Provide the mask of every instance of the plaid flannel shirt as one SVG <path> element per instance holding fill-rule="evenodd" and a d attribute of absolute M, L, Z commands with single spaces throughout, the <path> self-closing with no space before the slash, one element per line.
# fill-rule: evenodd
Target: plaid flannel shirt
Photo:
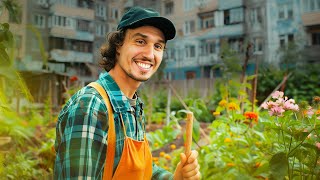
<path fill-rule="evenodd" d="M 56 127 L 56 137 L 55 146 L 56 156 L 54 172 L 54 179 L 81 179 L 85 180 L 94 179 L 102 179 L 105 164 L 107 144 L 108 120 L 107 109 L 102 97 L 94 88 L 86 86 L 73 95 L 61 111 L 59 115 Z M 143 111 L 143 104 L 140 98 L 138 97 L 135 110 L 131 106 L 126 96 L 121 91 L 116 83 L 108 73 L 103 73 L 97 81 L 107 92 L 110 99 L 114 114 L 116 134 L 116 147 L 113 171 L 117 168 L 122 152 L 124 140 L 124 135 L 120 119 L 120 113 L 121 113 L 125 124 L 127 136 L 140 141 L 144 139 L 144 130 L 143 126 L 145 121 L 145 117 Z M 173 175 L 167 171 L 153 164 L 153 170 L 152 179 L 172 179 Z"/>

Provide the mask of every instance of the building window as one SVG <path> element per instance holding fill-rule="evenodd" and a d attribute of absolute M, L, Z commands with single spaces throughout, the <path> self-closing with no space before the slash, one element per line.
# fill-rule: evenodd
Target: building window
<path fill-rule="evenodd" d="M 317 11 L 320 10 L 320 0 L 305 0 L 303 4 L 304 6 L 304 11 L 307 12 Z"/>
<path fill-rule="evenodd" d="M 262 14 L 261 9 L 260 7 L 256 7 L 258 8 L 251 9 L 249 13 L 249 17 L 251 25 L 252 24 L 258 24 L 262 23 Z"/>
<path fill-rule="evenodd" d="M 279 38 L 279 43 L 281 48 L 285 47 L 288 43 L 294 43 L 294 34 L 287 34 L 285 35 L 280 35 Z"/>
<path fill-rule="evenodd" d="M 78 7 L 89 9 L 92 9 L 93 7 L 93 5 L 94 1 L 88 0 L 77 0 L 77 3 Z"/>
<path fill-rule="evenodd" d="M 114 19 L 118 19 L 119 15 L 118 14 L 118 9 L 112 8 L 111 11 L 111 18 Z"/>
<path fill-rule="evenodd" d="M 189 11 L 189 10 L 193 9 L 195 1 L 193 0 L 185 0 L 183 1 L 184 3 L 184 9 L 185 11 Z"/>
<path fill-rule="evenodd" d="M 52 17 L 51 21 L 53 26 L 57 26 L 70 28 L 74 27 L 72 25 L 73 19 L 66 17 L 60 16 L 56 16 L 56 15 Z"/>
<path fill-rule="evenodd" d="M 186 21 L 184 25 L 184 34 L 187 34 L 185 35 L 195 32 L 195 21 L 193 20 L 189 21 Z"/>
<path fill-rule="evenodd" d="M 174 2 L 169 2 L 165 3 L 165 15 L 173 14 L 174 6 Z"/>
<path fill-rule="evenodd" d="M 101 4 L 96 4 L 96 7 L 95 12 L 96 16 L 103 17 L 105 18 L 106 16 L 106 6 L 105 6 Z"/>
<path fill-rule="evenodd" d="M 243 39 L 241 38 L 230 38 L 229 40 L 228 38 L 228 43 L 231 49 L 232 49 L 237 52 L 242 52 L 243 50 Z"/>
<path fill-rule="evenodd" d="M 278 13 L 278 18 L 280 19 L 284 19 L 285 17 L 285 10 L 284 5 L 280 5 L 282 6 L 279 6 Z"/>
<path fill-rule="evenodd" d="M 292 34 L 288 34 L 288 41 L 289 43 L 293 43 L 294 41 L 294 35 Z"/>
<path fill-rule="evenodd" d="M 316 33 L 312 33 L 312 45 L 320 45 L 320 32 Z"/>
<path fill-rule="evenodd" d="M 90 28 L 91 30 L 90 25 L 90 21 L 84 20 L 78 20 L 77 23 L 77 30 L 86 32 L 90 32 Z"/>
<path fill-rule="evenodd" d="M 279 41 L 280 47 L 285 47 L 286 41 L 286 39 L 284 35 L 280 35 L 279 37 Z"/>
<path fill-rule="evenodd" d="M 226 10 L 224 12 L 224 24 L 226 25 L 235 24 L 243 22 L 243 8 L 234 8 L 236 9 L 232 9 Z"/>
<path fill-rule="evenodd" d="M 208 13 L 200 15 L 200 23 L 201 29 L 206 29 L 214 27 L 214 17 L 213 12 L 209 13 Z"/>
<path fill-rule="evenodd" d="M 215 41 L 211 41 L 205 42 L 207 41 L 202 41 L 201 44 L 202 44 L 201 49 L 201 55 L 206 56 L 212 54 L 214 54 L 216 52 L 215 49 Z"/>
<path fill-rule="evenodd" d="M 293 7 L 292 4 L 288 4 L 287 7 L 287 18 L 289 19 L 293 19 L 294 17 Z"/>
<path fill-rule="evenodd" d="M 165 51 L 165 55 L 166 57 L 164 58 L 168 59 L 173 60 L 175 59 L 175 50 L 173 49 L 168 49 Z"/>
<path fill-rule="evenodd" d="M 230 22 L 231 24 L 243 22 L 243 8 L 237 8 L 235 9 L 231 9 L 230 12 Z"/>
<path fill-rule="evenodd" d="M 103 24 L 97 24 L 96 27 L 96 35 L 99 36 L 105 36 L 106 32 L 106 26 Z"/>
<path fill-rule="evenodd" d="M 195 50 L 195 46 L 193 45 L 187 45 L 185 48 L 186 56 L 187 58 L 191 57 L 195 57 L 195 53 L 196 55 Z"/>
<path fill-rule="evenodd" d="M 33 24 L 37 27 L 41 28 L 45 28 L 45 21 L 46 23 L 45 18 L 45 16 L 43 15 L 35 14 L 33 17 Z"/>
<path fill-rule="evenodd" d="M 263 48 L 262 38 L 258 37 L 254 38 L 253 39 L 253 47 L 254 53 L 261 52 L 262 52 Z"/>

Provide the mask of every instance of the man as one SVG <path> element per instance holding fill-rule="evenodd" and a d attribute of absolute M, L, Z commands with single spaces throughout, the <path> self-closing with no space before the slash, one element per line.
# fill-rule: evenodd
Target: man
<path fill-rule="evenodd" d="M 199 165 L 197 161 L 198 151 L 192 151 L 189 157 L 182 153 L 174 175 L 152 163 L 152 157 L 145 134 L 145 120 L 142 102 L 136 92 L 141 83 L 148 80 L 157 70 L 162 60 L 166 42 L 174 38 L 176 31 L 171 21 L 159 15 L 156 11 L 139 7 L 133 7 L 123 15 L 116 32 L 109 34 L 107 45 L 101 48 L 102 60 L 100 64 L 107 72 L 100 76 L 95 85 L 92 83 L 79 91 L 69 100 L 59 114 L 56 131 L 57 136 L 55 145 L 56 157 L 54 175 L 56 179 L 123 179 L 132 178 L 129 180 L 142 179 L 200 179 Z M 115 136 L 111 133 L 115 128 Z M 100 91 L 97 86 L 101 86 Z"/>

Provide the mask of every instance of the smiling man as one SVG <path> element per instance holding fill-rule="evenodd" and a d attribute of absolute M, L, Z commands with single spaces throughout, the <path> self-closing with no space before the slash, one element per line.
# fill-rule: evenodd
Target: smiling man
<path fill-rule="evenodd" d="M 159 13 L 153 10 L 139 7 L 133 7 L 123 15 L 116 32 L 108 34 L 107 44 L 101 47 L 102 58 L 99 64 L 107 71 L 101 74 L 98 80 L 81 89 L 71 97 L 59 114 L 56 130 L 56 140 L 55 144 L 56 156 L 54 173 L 55 179 L 114 179 L 118 180 L 171 179 L 200 179 L 199 165 L 197 160 L 198 152 L 193 150 L 188 158 L 183 152 L 180 156 L 180 160 L 173 174 L 153 164 L 151 152 L 146 138 L 145 125 L 145 118 L 143 110 L 143 104 L 136 92 L 142 82 L 146 81 L 156 72 L 162 61 L 164 51 L 167 41 L 174 38 L 176 31 L 172 22 L 164 17 L 160 17 Z"/>

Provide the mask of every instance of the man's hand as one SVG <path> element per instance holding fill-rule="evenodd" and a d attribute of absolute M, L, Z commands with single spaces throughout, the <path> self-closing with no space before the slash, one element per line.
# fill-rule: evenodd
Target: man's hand
<path fill-rule="evenodd" d="M 200 170 L 199 172 L 200 167 L 197 160 L 198 154 L 198 152 L 194 150 L 192 150 L 188 160 L 185 154 L 183 153 L 180 154 L 180 161 L 178 164 L 174 174 L 174 180 L 182 180 L 186 179 L 195 180 L 199 180 L 200 178 Z"/>

